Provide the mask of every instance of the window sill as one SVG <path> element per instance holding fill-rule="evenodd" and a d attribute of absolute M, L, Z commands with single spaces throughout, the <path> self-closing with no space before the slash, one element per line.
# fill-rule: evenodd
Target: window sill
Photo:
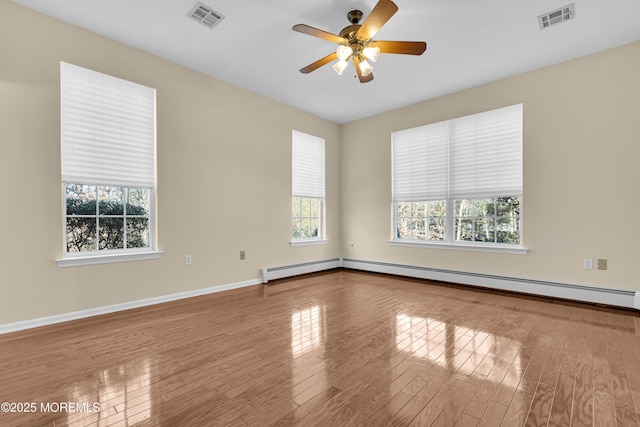
<path fill-rule="evenodd" d="M 76 256 L 69 256 L 56 260 L 58 267 L 70 267 L 101 264 L 134 261 L 154 259 L 158 259 L 163 255 L 163 251 L 146 251 L 144 252 L 121 253 L 111 254 L 89 255 L 84 256 L 80 255 Z"/>
<path fill-rule="evenodd" d="M 290 242 L 291 247 L 304 246 L 317 245 L 326 244 L 329 242 L 327 239 L 310 239 L 306 240 L 295 240 Z"/>
<path fill-rule="evenodd" d="M 480 244 L 460 243 L 453 244 L 451 243 L 443 243 L 402 240 L 392 240 L 387 243 L 392 246 L 416 247 L 446 249 L 451 250 L 474 251 L 516 254 L 526 255 L 528 253 L 528 249 L 518 245 L 509 246 L 503 245 Z"/>

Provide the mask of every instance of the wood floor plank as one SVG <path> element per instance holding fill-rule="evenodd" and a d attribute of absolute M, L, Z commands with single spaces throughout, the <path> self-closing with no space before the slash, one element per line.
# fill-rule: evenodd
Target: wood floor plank
<path fill-rule="evenodd" d="M 614 408 L 616 416 L 616 422 L 620 425 L 640 425 L 633 400 L 626 369 L 623 361 L 622 354 L 616 351 L 609 351 L 607 359 L 611 370 L 611 380 L 614 402 Z"/>
<path fill-rule="evenodd" d="M 322 405 L 333 398 L 342 391 L 334 387 L 330 386 L 330 387 L 314 396 L 310 399 L 306 401 L 296 408 L 281 417 L 272 424 L 274 426 L 291 426 L 299 423 L 312 412 Z"/>
<path fill-rule="evenodd" d="M 478 425 L 478 427 L 488 427 L 497 426 L 501 425 L 503 419 L 508 409 L 508 407 L 499 403 L 492 401 L 489 405 Z"/>
<path fill-rule="evenodd" d="M 570 425 L 573 407 L 573 401 L 574 383 L 575 377 L 560 371 L 560 373 L 556 385 L 551 407 L 548 424 L 550 426 L 558 427 Z"/>
<path fill-rule="evenodd" d="M 432 425 L 446 407 L 450 400 L 454 398 L 467 380 L 467 377 L 458 375 L 454 375 L 424 407 L 416 416 L 409 425 L 414 427 L 419 426 Z"/>
<path fill-rule="evenodd" d="M 534 396 L 525 422 L 525 426 L 529 427 L 546 426 L 548 423 L 550 410 L 553 397 L 554 387 L 546 383 L 540 382 Z"/>
<path fill-rule="evenodd" d="M 185 426 L 435 426 L 640 426 L 640 314 L 635 312 L 350 270 L 336 270 L 146 307 L 0 336 L 0 402 L 98 402 L 100 412 L 56 412 L 16 413 L 0 411 L 0 426 Z"/>
<path fill-rule="evenodd" d="M 610 368 L 607 360 L 599 357 L 593 357 L 593 377 L 594 399 L 594 426 L 616 426 L 616 421 L 613 400 L 613 394 L 611 388 L 611 377 Z"/>
<path fill-rule="evenodd" d="M 463 414 L 459 420 L 456 423 L 454 427 L 475 427 L 479 424 L 480 420 L 477 419 L 470 416 L 466 414 Z"/>
<path fill-rule="evenodd" d="M 365 418 L 363 425 L 379 427 L 386 427 L 390 425 L 395 415 L 411 400 L 412 396 L 409 395 L 401 391 L 393 397 L 390 401 L 385 404 L 380 406 L 377 410 Z"/>
<path fill-rule="evenodd" d="M 454 376 L 454 374 L 444 369 L 440 369 L 437 375 L 412 397 L 408 403 L 399 411 L 394 416 L 390 425 L 397 426 L 408 425 L 418 414 L 440 391 Z"/>
<path fill-rule="evenodd" d="M 522 426 L 525 424 L 530 407 L 533 399 L 533 395 L 522 391 L 517 389 L 509 405 L 506 413 L 502 421 L 501 427 L 511 427 Z"/>
<path fill-rule="evenodd" d="M 455 396 L 455 397 L 449 400 L 444 408 L 436 420 L 432 424 L 433 427 L 448 427 L 454 425 L 460 418 L 462 416 L 465 409 L 484 381 L 484 378 L 471 376 Z"/>
<path fill-rule="evenodd" d="M 595 423 L 593 422 L 594 404 L 593 373 L 593 357 L 590 350 L 591 329 L 583 324 L 580 331 L 577 347 L 577 356 L 576 375 L 571 423 L 572 426 L 591 426 Z"/>

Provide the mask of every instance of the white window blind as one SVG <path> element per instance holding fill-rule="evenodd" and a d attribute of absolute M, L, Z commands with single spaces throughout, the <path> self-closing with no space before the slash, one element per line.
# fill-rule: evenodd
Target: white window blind
<path fill-rule="evenodd" d="M 450 175 L 449 190 L 451 198 L 466 198 L 497 197 L 507 195 L 522 195 L 522 104 L 512 106 L 451 120 L 449 128 L 450 136 Z"/>
<path fill-rule="evenodd" d="M 300 132 L 294 130 L 292 137 L 292 197 L 325 198 L 325 143 L 324 139 Z"/>
<path fill-rule="evenodd" d="M 153 188 L 155 184 L 155 89 L 93 71 L 66 63 L 61 62 L 61 137 L 62 181 L 71 183 L 110 185 Z"/>
<path fill-rule="evenodd" d="M 415 128 L 394 132 L 392 136 L 392 180 L 393 202 L 491 197 L 522 194 L 522 104 L 512 106 Z"/>
<path fill-rule="evenodd" d="M 392 185 L 393 201 L 419 201 L 445 199 L 448 193 L 448 129 L 447 122 L 442 122 L 400 131 L 392 133 L 392 156 L 393 180 Z"/>

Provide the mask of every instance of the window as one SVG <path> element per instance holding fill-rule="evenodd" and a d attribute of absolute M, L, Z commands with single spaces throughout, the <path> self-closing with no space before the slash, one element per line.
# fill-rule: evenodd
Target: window
<path fill-rule="evenodd" d="M 324 139 L 293 130 L 292 138 L 292 241 L 319 241 L 323 239 L 323 217 L 325 193 L 325 143 Z"/>
<path fill-rule="evenodd" d="M 408 239 L 443 241 L 446 237 L 445 233 L 446 229 L 446 201 L 437 201 L 398 202 L 396 207 L 397 217 L 397 238 Z"/>
<path fill-rule="evenodd" d="M 501 246 L 521 244 L 522 159 L 522 104 L 419 127 L 392 133 L 392 160 L 393 198 L 395 215 L 394 240 L 446 244 L 468 244 Z"/>
<path fill-rule="evenodd" d="M 293 239 L 307 239 L 320 237 L 321 210 L 322 200 L 316 198 L 292 197 L 292 233 Z"/>
<path fill-rule="evenodd" d="M 109 253 L 150 251 L 154 249 L 153 225 L 154 221 L 155 161 L 155 89 L 133 83 L 66 63 L 61 63 L 61 125 L 62 189 L 64 204 L 64 256 L 83 256 Z"/>
<path fill-rule="evenodd" d="M 117 249 L 148 248 L 150 243 L 149 232 L 150 190 L 144 189 L 72 184 L 66 184 L 66 246 L 67 252 L 76 252 L 97 251 Z"/>

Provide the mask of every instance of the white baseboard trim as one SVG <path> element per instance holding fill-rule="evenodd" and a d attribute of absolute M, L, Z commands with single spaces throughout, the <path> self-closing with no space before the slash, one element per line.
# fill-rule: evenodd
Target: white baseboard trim
<path fill-rule="evenodd" d="M 358 270 L 455 283 L 508 291 L 616 306 L 640 310 L 640 291 L 623 290 L 507 277 L 456 271 L 372 261 L 339 258 L 260 270 L 263 278 L 211 287 L 95 308 L 0 325 L 0 335 L 40 327 L 106 314 L 188 298 L 266 283 L 270 280 L 343 267 Z"/>
<path fill-rule="evenodd" d="M 214 293 L 235 289 L 256 285 L 262 282 L 258 279 L 251 280 L 194 290 L 156 297 L 100 307 L 33 319 L 5 324 L 0 324 L 0 335 L 13 332 L 61 323 L 95 316 L 117 312 L 147 306 L 194 297 Z"/>
<path fill-rule="evenodd" d="M 262 283 L 266 284 L 269 280 L 273 280 L 282 278 L 328 270 L 342 267 L 342 259 L 340 256 L 339 258 L 317 261 L 285 266 L 261 269 L 261 275 Z"/>
<path fill-rule="evenodd" d="M 345 258 L 343 262 L 343 267 L 352 269 L 389 274 L 469 285 L 501 290 L 579 301 L 629 308 L 635 308 L 640 310 L 640 291 L 623 290 L 543 281 L 464 272 L 371 261 L 349 259 Z"/>

